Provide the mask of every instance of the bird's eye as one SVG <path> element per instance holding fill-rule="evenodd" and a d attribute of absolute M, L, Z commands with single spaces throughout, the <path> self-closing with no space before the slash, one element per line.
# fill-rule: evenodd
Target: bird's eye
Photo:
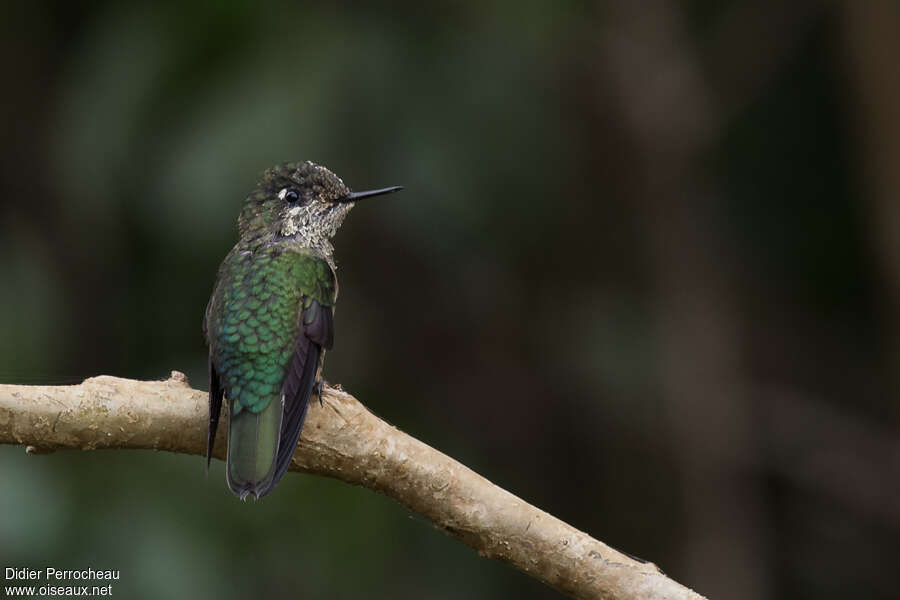
<path fill-rule="evenodd" d="M 288 188 L 284 188 L 278 193 L 279 198 L 289 203 L 296 203 L 299 199 L 299 194 L 295 190 Z"/>

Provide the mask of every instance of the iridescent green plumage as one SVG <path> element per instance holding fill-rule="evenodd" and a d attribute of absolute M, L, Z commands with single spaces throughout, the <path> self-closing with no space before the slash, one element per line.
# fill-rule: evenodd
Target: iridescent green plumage
<path fill-rule="evenodd" d="M 324 306 L 332 307 L 335 299 L 335 285 L 332 271 L 326 260 L 313 254 L 311 250 L 274 245 L 252 250 L 238 244 L 227 256 L 220 271 L 218 291 L 210 303 L 210 327 L 213 359 L 230 400 L 237 401 L 235 413 L 245 409 L 258 413 L 275 397 L 279 396 L 284 377 L 300 331 L 299 313 L 304 303 L 313 300 Z"/>
<path fill-rule="evenodd" d="M 258 498 L 272 490 L 286 471 L 301 430 L 309 398 L 319 374 L 325 349 L 330 349 L 333 339 L 333 306 L 338 292 L 330 240 L 357 199 L 391 190 L 352 194 L 339 178 L 326 169 L 308 162 L 283 164 L 266 171 L 255 192 L 248 197 L 238 220 L 241 238 L 222 263 L 203 325 L 210 348 L 210 425 L 208 455 L 214 441 L 222 399 L 229 403 L 229 437 L 226 475 L 231 489 L 242 498 L 251 495 Z"/>

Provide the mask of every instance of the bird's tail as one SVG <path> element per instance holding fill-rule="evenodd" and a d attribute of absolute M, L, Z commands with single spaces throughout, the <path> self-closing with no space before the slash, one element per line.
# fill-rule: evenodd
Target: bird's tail
<path fill-rule="evenodd" d="M 283 402 L 280 397 L 272 399 L 260 412 L 253 412 L 247 407 L 236 407 L 237 400 L 231 402 L 229 417 L 229 428 L 226 473 L 228 483 L 232 491 L 243 500 L 248 496 L 259 498 L 269 492 L 275 484 L 276 463 L 282 418 Z"/>

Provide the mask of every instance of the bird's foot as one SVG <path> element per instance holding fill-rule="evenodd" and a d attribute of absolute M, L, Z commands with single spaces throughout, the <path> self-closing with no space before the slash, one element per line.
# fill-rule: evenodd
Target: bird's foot
<path fill-rule="evenodd" d="M 318 397 L 319 401 L 320 407 L 323 406 L 323 399 L 322 395 L 323 393 L 324 387 L 327 383 L 323 378 L 319 378 L 316 382 L 314 387 Z"/>

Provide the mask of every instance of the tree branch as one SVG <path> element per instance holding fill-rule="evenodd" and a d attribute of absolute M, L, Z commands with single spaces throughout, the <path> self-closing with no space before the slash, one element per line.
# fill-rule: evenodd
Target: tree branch
<path fill-rule="evenodd" d="M 486 556 L 503 560 L 554 588 L 576 598 L 637 599 L 702 599 L 699 595 L 663 575 L 653 564 L 638 562 L 509 493 L 454 460 L 382 421 L 346 392 L 328 388 L 321 404 L 313 401 L 291 469 L 332 477 L 383 493 L 432 521 L 436 526 Z M 204 453 L 207 421 L 207 392 L 191 389 L 184 375 L 175 371 L 167 381 L 138 381 L 105 376 L 95 377 L 73 386 L 28 386 L 0 385 L 0 443 L 27 445 L 30 452 L 42 452 L 60 448 L 82 449 L 123 448 L 154 449 L 198 455 Z M 224 457 L 225 436 L 219 436 L 214 455 Z"/>

